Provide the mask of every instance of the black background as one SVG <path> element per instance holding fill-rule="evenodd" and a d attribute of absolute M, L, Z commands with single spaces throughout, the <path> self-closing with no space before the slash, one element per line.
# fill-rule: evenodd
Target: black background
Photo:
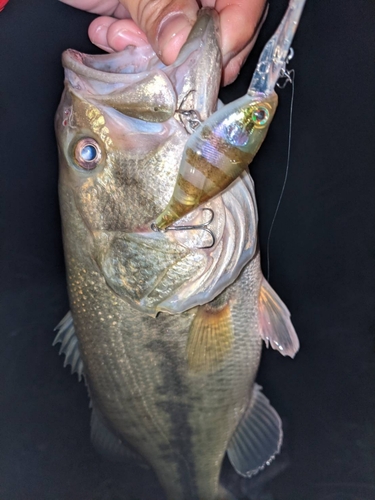
<path fill-rule="evenodd" d="M 294 44 L 295 56 L 291 65 L 297 70 L 290 170 L 287 185 L 271 238 L 271 282 L 290 309 L 302 346 L 295 360 L 285 359 L 275 352 L 265 350 L 258 380 L 284 421 L 285 439 L 281 456 L 253 481 L 238 479 L 226 464 L 224 479 L 239 499 L 272 500 L 375 500 L 375 274 L 374 263 L 375 241 L 375 3 L 371 0 L 308 0 Z M 87 26 L 94 17 L 52 0 L 11 0 L 0 16 L 0 225 L 1 236 L 0 487 L 0 500 L 108 500 L 116 495 L 111 470 L 92 449 L 89 439 L 89 411 L 86 390 L 64 367 L 57 348 L 52 347 L 55 326 L 68 309 L 61 242 L 57 194 L 57 158 L 52 119 L 62 91 L 61 51 L 69 47 L 92 53 L 100 52 L 87 39 Z M 256 185 L 260 216 L 260 239 L 264 259 L 268 232 L 285 176 L 291 86 L 279 92 L 280 105 L 267 140 L 251 168 Z M 287 1 L 271 0 L 270 14 L 251 57 L 236 84 L 221 91 L 225 103 L 245 93 L 261 48 L 277 26 Z M 122 473 L 126 499 L 156 500 L 163 497 L 150 473 L 130 467 Z"/>

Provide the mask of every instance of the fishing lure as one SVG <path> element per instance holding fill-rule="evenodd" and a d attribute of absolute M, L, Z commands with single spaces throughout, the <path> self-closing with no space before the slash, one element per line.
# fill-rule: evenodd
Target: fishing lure
<path fill-rule="evenodd" d="M 306 0 L 290 0 L 287 10 L 276 32 L 268 42 L 262 52 L 246 95 L 221 108 L 210 116 L 204 123 L 199 126 L 186 143 L 173 194 L 167 206 L 152 225 L 154 230 L 165 230 L 175 222 L 224 190 L 239 176 L 252 161 L 263 142 L 266 136 L 277 107 L 278 99 L 275 88 L 279 78 L 287 75 L 286 68 L 292 41 Z"/>

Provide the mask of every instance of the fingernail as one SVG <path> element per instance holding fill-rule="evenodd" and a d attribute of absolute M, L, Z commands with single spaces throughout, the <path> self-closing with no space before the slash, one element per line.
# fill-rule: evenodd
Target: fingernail
<path fill-rule="evenodd" d="M 117 51 L 124 50 L 127 46 L 131 45 L 138 46 L 148 45 L 148 42 L 143 39 L 139 34 L 127 29 L 123 29 L 116 32 L 111 41 L 111 47 Z"/>
<path fill-rule="evenodd" d="M 181 13 L 173 13 L 165 18 L 160 26 L 156 39 L 158 47 L 158 54 L 161 59 L 168 64 L 173 62 L 183 44 L 186 40 L 192 28 L 192 24 L 187 16 Z"/>

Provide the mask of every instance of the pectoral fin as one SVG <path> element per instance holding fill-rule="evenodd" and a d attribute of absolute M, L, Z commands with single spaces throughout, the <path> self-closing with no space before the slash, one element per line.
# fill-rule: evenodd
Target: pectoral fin
<path fill-rule="evenodd" d="M 189 369 L 194 372 L 215 372 L 231 350 L 233 339 L 233 328 L 230 308 L 229 304 L 225 304 L 223 307 L 217 308 L 207 305 L 199 307 L 195 317 L 192 322 L 188 339 L 187 348 L 187 358 Z"/>
<path fill-rule="evenodd" d="M 271 287 L 267 281 L 263 277 L 259 298 L 259 319 L 261 335 L 267 346 L 271 345 L 272 348 L 279 351 L 284 356 L 288 355 L 293 358 L 299 349 L 299 341 L 296 333 L 290 319 L 290 313 L 282 301 Z"/>
<path fill-rule="evenodd" d="M 227 452 L 232 465 L 239 474 L 246 477 L 250 477 L 257 473 L 272 461 L 280 450 L 282 441 L 282 423 L 280 417 L 270 404 L 267 398 L 262 394 L 260 386 L 255 383 L 252 400 L 230 441 Z"/>
<path fill-rule="evenodd" d="M 83 363 L 79 349 L 78 339 L 76 335 L 72 316 L 70 310 L 55 328 L 58 332 L 54 340 L 53 345 L 61 343 L 59 354 L 64 354 L 65 356 L 64 367 L 71 364 L 71 373 L 77 373 L 80 382 L 84 371 Z"/>

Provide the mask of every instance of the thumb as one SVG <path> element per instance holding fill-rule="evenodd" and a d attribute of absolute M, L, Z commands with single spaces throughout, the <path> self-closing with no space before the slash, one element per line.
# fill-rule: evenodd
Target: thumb
<path fill-rule="evenodd" d="M 143 30 L 147 37 L 149 42 L 158 56 L 166 64 L 170 64 L 174 62 L 182 46 L 186 40 L 195 21 L 197 12 L 199 7 L 196 0 L 160 0 L 156 2 L 153 0 L 120 0 L 121 4 L 125 6 L 135 23 Z"/>

